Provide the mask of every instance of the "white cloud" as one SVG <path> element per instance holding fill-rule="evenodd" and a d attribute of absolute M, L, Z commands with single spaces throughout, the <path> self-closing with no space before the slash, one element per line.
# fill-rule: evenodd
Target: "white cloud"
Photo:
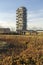
<path fill-rule="evenodd" d="M 43 10 L 38 10 L 40 11 L 28 11 L 27 14 L 28 12 L 27 19 L 27 25 L 28 23 L 27 29 L 29 29 L 30 27 L 30 29 L 34 28 L 34 27 L 38 29 L 39 28 L 43 28 Z M 0 13 L 0 26 L 12 28 L 16 29 L 16 12 L 12 11 L 13 12 L 4 12 Z"/>
<path fill-rule="evenodd" d="M 43 10 L 38 10 L 40 11 L 34 11 L 33 13 L 31 10 L 28 14 L 28 19 L 27 17 L 28 21 L 27 19 L 28 24 L 27 29 L 35 27 L 38 29 L 39 28 L 43 28 Z"/>
<path fill-rule="evenodd" d="M 0 26 L 4 27 L 15 28 L 16 30 L 16 13 L 14 12 L 9 13 L 5 12 L 7 13 L 0 13 Z"/>

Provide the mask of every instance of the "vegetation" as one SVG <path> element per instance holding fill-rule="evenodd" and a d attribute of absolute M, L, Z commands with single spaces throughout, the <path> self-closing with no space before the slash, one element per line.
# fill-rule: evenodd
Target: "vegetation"
<path fill-rule="evenodd" d="M 38 36 L 40 35 L 28 35 L 30 36 L 24 35 L 2 35 L 1 37 L 0 35 L 0 40 L 5 40 L 3 41 L 7 42 L 5 46 L 3 48 L 3 44 L 2 46 L 1 44 L 2 48 L 1 50 L 0 48 L 0 52 L 2 49 L 6 52 L 1 51 L 3 52 L 0 53 L 0 65 L 43 65 L 43 35 Z M 7 49 L 7 51 L 4 50 Z"/>

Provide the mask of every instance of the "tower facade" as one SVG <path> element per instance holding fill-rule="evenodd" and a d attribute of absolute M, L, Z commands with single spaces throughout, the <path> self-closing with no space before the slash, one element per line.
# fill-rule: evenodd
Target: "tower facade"
<path fill-rule="evenodd" d="M 16 31 L 19 32 L 26 31 L 27 23 L 27 9 L 25 7 L 21 7 L 17 9 L 16 12 Z"/>

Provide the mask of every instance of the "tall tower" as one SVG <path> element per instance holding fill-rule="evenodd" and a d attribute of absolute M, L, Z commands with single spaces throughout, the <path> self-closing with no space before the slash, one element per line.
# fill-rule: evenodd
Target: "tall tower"
<path fill-rule="evenodd" d="M 16 31 L 19 32 L 26 31 L 27 23 L 27 9 L 25 7 L 21 7 L 17 9 L 16 12 Z"/>

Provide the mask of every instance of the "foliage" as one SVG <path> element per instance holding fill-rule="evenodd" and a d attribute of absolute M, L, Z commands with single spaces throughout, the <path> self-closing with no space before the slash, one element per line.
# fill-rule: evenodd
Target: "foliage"
<path fill-rule="evenodd" d="M 24 36 L 20 35 L 22 36 L 17 37 L 19 36 L 13 36 L 9 37 L 8 35 L 8 38 L 5 37 L 7 41 L 9 47 L 7 47 L 8 50 L 4 53 L 5 52 L 0 53 L 0 65 L 43 65 L 43 36 L 34 35 L 32 36 Z M 3 38 L 4 40 L 4 37 Z"/>

